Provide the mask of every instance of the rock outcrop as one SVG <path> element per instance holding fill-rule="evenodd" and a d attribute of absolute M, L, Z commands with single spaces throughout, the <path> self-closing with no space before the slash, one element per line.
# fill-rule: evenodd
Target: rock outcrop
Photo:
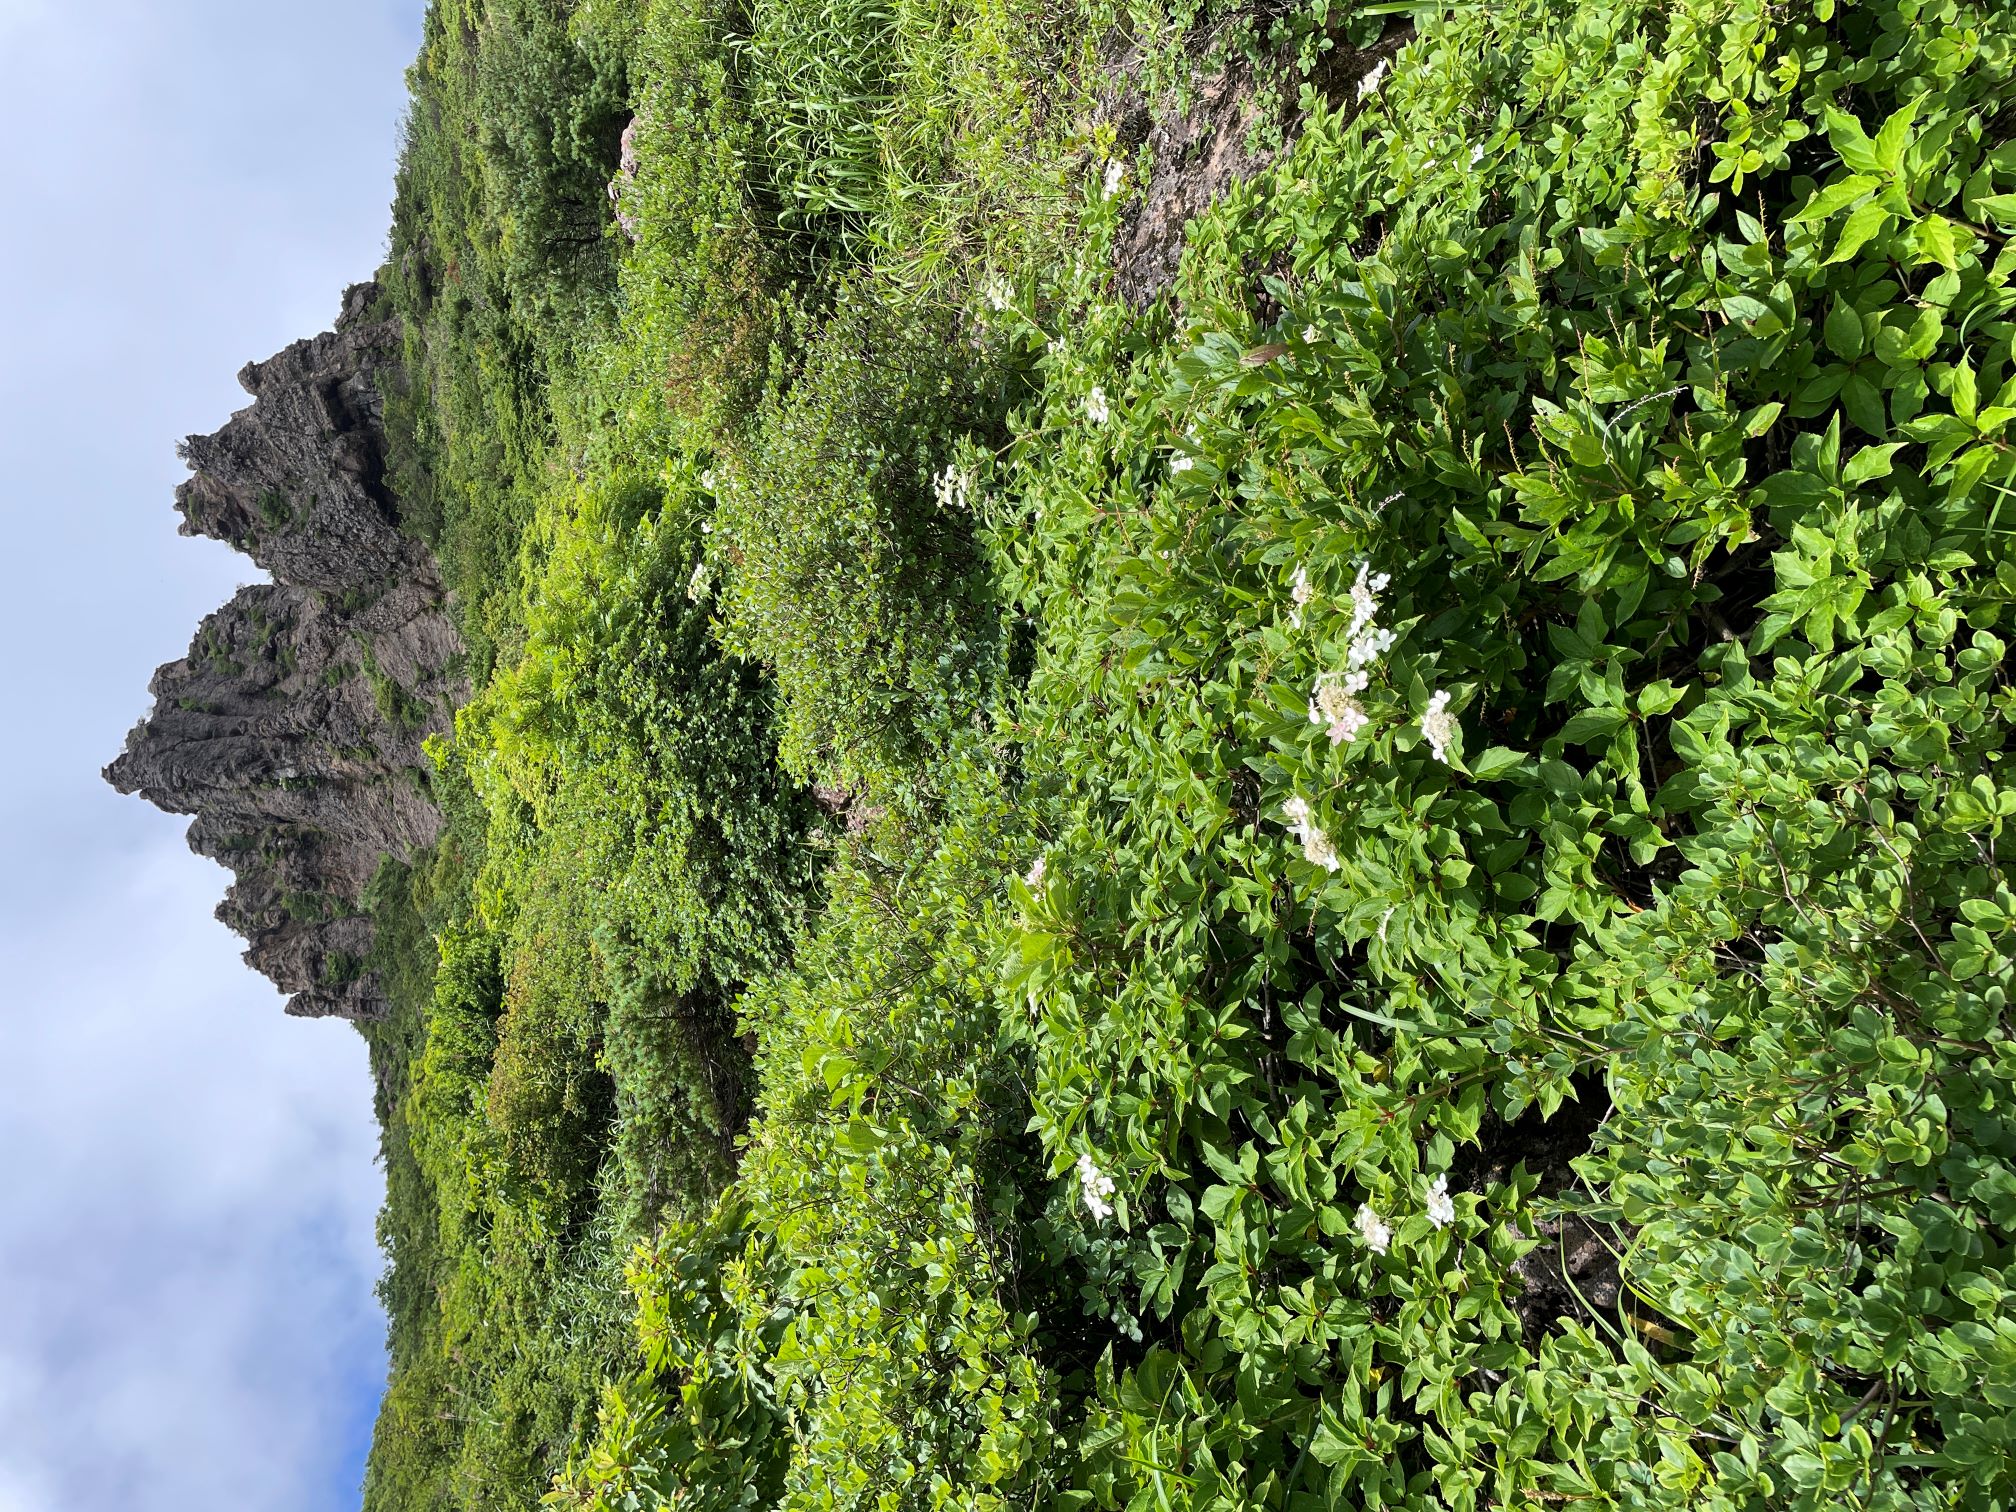
<path fill-rule="evenodd" d="M 404 857 L 437 838 L 443 823 L 425 788 L 423 738 L 446 729 L 464 697 L 459 646 L 436 565 L 425 544 L 399 530 L 397 504 L 386 484 L 381 376 L 397 361 L 399 326 L 382 315 L 375 284 L 349 289 L 335 329 L 243 369 L 239 380 L 255 401 L 212 436 L 189 439 L 181 450 L 194 475 L 176 492 L 183 532 L 227 540 L 271 573 L 272 584 L 247 587 L 204 621 L 187 657 L 159 668 L 150 686 L 155 706 L 105 773 L 109 782 L 170 812 L 192 815 L 189 844 L 235 874 L 217 916 L 248 940 L 247 961 L 290 995 L 290 1014 L 373 1019 L 387 1006 L 367 963 L 374 930 L 360 903 L 384 857 Z"/>

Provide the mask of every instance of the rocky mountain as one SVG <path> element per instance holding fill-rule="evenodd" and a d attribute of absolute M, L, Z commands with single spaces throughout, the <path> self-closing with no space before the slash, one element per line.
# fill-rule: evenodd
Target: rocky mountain
<path fill-rule="evenodd" d="M 254 402 L 213 435 L 188 439 L 181 451 L 193 474 L 176 492 L 183 532 L 223 539 L 253 557 L 273 582 L 244 588 L 202 623 L 187 657 L 160 667 L 149 686 L 156 702 L 105 775 L 122 792 L 139 794 L 168 812 L 191 815 L 190 846 L 235 874 L 217 916 L 249 941 L 246 960 L 290 995 L 290 1014 L 374 1018 L 387 1006 L 367 963 L 374 931 L 360 900 L 384 856 L 404 856 L 436 839 L 443 822 L 424 785 L 424 737 L 447 729 L 467 690 L 459 671 L 460 647 L 432 553 L 399 528 L 397 503 L 387 487 L 381 379 L 398 357 L 399 326 L 384 315 L 375 283 L 350 288 L 335 328 L 239 373 Z"/>

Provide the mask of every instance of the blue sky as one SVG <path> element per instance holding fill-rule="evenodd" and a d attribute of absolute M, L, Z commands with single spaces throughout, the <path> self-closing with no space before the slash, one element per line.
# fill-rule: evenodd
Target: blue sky
<path fill-rule="evenodd" d="M 0 620 L 10 685 L 0 754 L 0 1441 L 0 1512 L 183 1512 L 228 1507 L 307 1512 L 356 1507 L 364 1451 L 384 1372 L 373 1223 L 382 1192 L 363 1043 L 346 1025 L 285 1019 L 279 996 L 238 961 L 239 943 L 210 918 L 226 874 L 185 851 L 181 822 L 111 792 L 97 776 L 146 707 L 149 674 L 185 649 L 200 617 L 258 572 L 223 546 L 176 536 L 177 440 L 214 429 L 247 400 L 233 380 L 240 365 L 330 325 L 343 285 L 369 275 L 383 254 L 405 67 L 419 46 L 420 0 L 0 0 L 0 518 L 7 543 Z"/>

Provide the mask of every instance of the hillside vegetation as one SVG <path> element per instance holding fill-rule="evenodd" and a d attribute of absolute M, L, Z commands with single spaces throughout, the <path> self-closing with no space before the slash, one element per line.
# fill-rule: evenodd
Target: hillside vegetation
<path fill-rule="evenodd" d="M 2016 14 L 1988 0 L 1510 0 L 1451 7 L 1274 0 L 434 0 L 417 64 L 385 284 L 404 327 L 404 383 L 388 402 L 402 518 L 441 558 L 476 692 L 429 754 L 445 839 L 374 883 L 375 969 L 396 1008 L 370 1035 L 384 1126 L 391 1372 L 363 1495 L 368 1509 L 726 1509 L 2006 1508 L 2016 1504 L 2016 892 L 1999 859 L 2016 813 L 2006 628 L 2016 583 Z M 1235 82 L 1254 96 L 1241 145 L 1258 167 L 1191 222 L 1173 285 L 1123 298 L 1114 247 L 1170 206 L 1135 100 L 1172 119 Z"/>

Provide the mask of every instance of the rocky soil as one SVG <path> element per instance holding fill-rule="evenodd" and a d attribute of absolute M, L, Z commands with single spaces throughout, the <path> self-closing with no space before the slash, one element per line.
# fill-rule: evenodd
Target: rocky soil
<path fill-rule="evenodd" d="M 1377 77 L 1414 32 L 1411 23 L 1396 17 L 1372 45 L 1356 49 L 1339 41 L 1305 81 L 1296 74 L 1285 54 L 1258 64 L 1237 54 L 1207 69 L 1199 65 L 1184 101 L 1151 98 L 1141 87 L 1139 55 L 1122 49 L 1108 58 L 1108 66 L 1123 83 L 1102 102 L 1097 118 L 1114 126 L 1116 144 L 1128 162 L 1143 141 L 1149 146 L 1152 165 L 1148 179 L 1124 209 L 1114 241 L 1113 257 L 1118 293 L 1137 308 L 1149 304 L 1173 285 L 1189 222 L 1230 189 L 1270 165 L 1298 137 L 1302 122 L 1299 91 L 1305 85 L 1332 100 L 1363 108 L 1360 86 Z M 1280 144 L 1270 149 L 1255 146 L 1256 131 L 1271 127 L 1262 137 Z"/>
<path fill-rule="evenodd" d="M 290 995 L 290 1014 L 376 1018 L 387 1006 L 367 963 L 374 931 L 360 905 L 367 884 L 386 855 L 404 857 L 437 838 L 443 823 L 425 788 L 423 738 L 447 730 L 467 691 L 459 670 L 460 649 L 436 566 L 425 545 L 399 531 L 397 506 L 386 485 L 381 377 L 398 358 L 398 325 L 382 316 L 375 284 L 349 289 L 336 327 L 238 375 L 254 401 L 213 436 L 192 438 L 182 448 L 193 474 L 176 492 L 183 532 L 229 541 L 270 573 L 272 584 L 247 587 L 204 621 L 186 658 L 160 667 L 149 686 L 156 702 L 105 775 L 122 792 L 139 794 L 168 812 L 191 815 L 190 847 L 230 868 L 235 877 L 217 916 L 249 941 L 246 960 Z"/>

